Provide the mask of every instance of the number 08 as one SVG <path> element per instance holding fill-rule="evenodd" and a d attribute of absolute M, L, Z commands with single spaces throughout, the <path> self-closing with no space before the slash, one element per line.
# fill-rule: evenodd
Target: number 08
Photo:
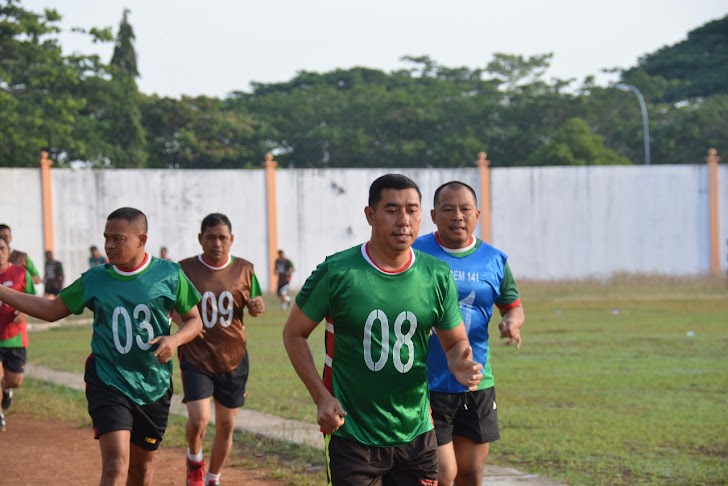
<path fill-rule="evenodd" d="M 370 313 L 365 324 L 363 344 L 365 362 L 371 371 L 381 371 L 389 358 L 389 321 L 383 311 L 377 309 Z M 414 345 L 412 338 L 417 328 L 417 318 L 411 311 L 404 311 L 397 316 L 394 326 L 396 341 L 393 348 L 393 364 L 399 373 L 406 373 L 412 368 L 414 360 Z M 381 336 L 381 355 L 375 363 L 372 356 L 372 333 L 375 321 L 379 321 Z M 403 363 L 401 352 L 403 346 L 407 347 L 408 355 L 407 363 Z M 403 335 L 402 328 L 406 320 L 409 324 L 409 331 Z"/>

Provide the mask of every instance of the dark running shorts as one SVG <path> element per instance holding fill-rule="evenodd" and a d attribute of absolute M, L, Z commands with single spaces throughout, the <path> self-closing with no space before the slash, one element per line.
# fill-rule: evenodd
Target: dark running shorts
<path fill-rule="evenodd" d="M 286 281 L 281 282 L 279 281 L 277 288 L 277 292 L 279 295 L 288 293 L 289 288 L 289 283 L 290 282 Z"/>
<path fill-rule="evenodd" d="M 0 361 L 4 369 L 13 373 L 24 373 L 27 360 L 27 355 L 26 348 L 21 347 L 19 348 L 0 348 Z"/>
<path fill-rule="evenodd" d="M 186 361 L 183 353 L 180 359 L 181 376 L 184 392 L 183 403 L 212 397 L 223 406 L 230 409 L 240 408 L 244 405 L 246 385 L 249 371 L 249 360 L 247 349 L 243 358 L 237 368 L 231 372 L 218 374 L 210 373 Z"/>
<path fill-rule="evenodd" d="M 478 443 L 489 443 L 500 439 L 495 398 L 495 386 L 474 392 L 450 393 L 430 392 L 431 409 L 437 435 L 438 446 L 450 443 L 453 435 L 464 437 Z"/>
<path fill-rule="evenodd" d="M 88 410 L 93 422 L 94 436 L 97 440 L 104 433 L 122 430 L 131 430 L 131 443 L 149 451 L 155 451 L 159 446 L 166 429 L 172 393 L 172 383 L 166 393 L 156 402 L 146 405 L 139 405 L 131 399 L 116 389 L 108 386 L 102 382 L 97 373 L 94 356 L 90 356 L 86 363 L 85 379 L 88 404 Z"/>
<path fill-rule="evenodd" d="M 418 436 L 410 444 L 394 447 L 382 447 L 366 446 L 354 440 L 330 434 L 325 434 L 325 447 L 326 451 L 328 484 L 334 486 L 357 486 L 372 485 L 395 486 L 437 486 L 437 448 L 435 432 L 432 430 Z"/>

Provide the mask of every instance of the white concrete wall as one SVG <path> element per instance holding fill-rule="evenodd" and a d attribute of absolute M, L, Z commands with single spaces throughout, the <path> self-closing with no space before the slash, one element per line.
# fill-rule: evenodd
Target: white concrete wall
<path fill-rule="evenodd" d="M 507 253 L 517 278 L 545 279 L 603 277 L 617 272 L 692 275 L 709 273 L 709 247 L 707 166 L 668 166 L 508 168 L 492 169 L 493 243 Z M 88 247 L 93 243 L 102 248 L 105 217 L 116 208 L 129 205 L 146 212 L 150 224 L 148 250 L 156 256 L 161 245 L 168 246 L 173 260 L 199 253 L 197 238 L 202 217 L 211 212 L 223 212 L 231 218 L 235 239 L 232 252 L 253 262 L 263 288 L 268 288 L 265 176 L 263 170 L 56 170 L 52 172 L 56 256 L 65 264 L 68 284 L 87 268 Z M 298 287 L 325 256 L 365 241 L 371 232 L 363 213 L 370 183 L 385 172 L 402 172 L 417 182 L 422 190 L 424 214 L 421 235 L 434 229 L 429 213 L 435 188 L 448 180 L 463 180 L 479 191 L 478 169 L 405 169 L 388 171 L 380 169 L 277 169 L 278 230 L 279 244 L 297 266 L 292 285 Z M 13 227 L 13 246 L 28 252 L 40 268 L 43 262 L 40 174 L 39 169 L 0 169 L 0 186 L 5 192 L 0 199 L 0 221 Z M 725 272 L 728 234 L 728 167 L 720 165 L 721 266 Z"/>
<path fill-rule="evenodd" d="M 44 254 L 41 191 L 41 177 L 39 169 L 16 169 L 0 168 L 0 224 L 7 224 L 11 228 L 13 237 L 11 246 L 28 254 L 35 264 L 42 276 L 43 272 Z"/>

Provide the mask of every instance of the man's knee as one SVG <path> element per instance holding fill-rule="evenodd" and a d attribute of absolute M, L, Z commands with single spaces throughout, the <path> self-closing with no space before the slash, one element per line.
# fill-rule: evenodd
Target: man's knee
<path fill-rule="evenodd" d="M 22 384 L 24 376 L 23 374 L 6 372 L 2 380 L 4 388 L 17 388 Z"/>

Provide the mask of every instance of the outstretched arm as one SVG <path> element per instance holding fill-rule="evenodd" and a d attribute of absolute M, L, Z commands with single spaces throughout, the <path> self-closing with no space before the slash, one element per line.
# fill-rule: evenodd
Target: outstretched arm
<path fill-rule="evenodd" d="M 306 316 L 294 302 L 288 318 L 283 330 L 283 341 L 290 360 L 296 372 L 308 390 L 317 407 L 317 423 L 327 432 L 335 431 L 344 424 L 346 413 L 339 402 L 329 391 L 325 386 L 318 372 L 307 340 L 312 331 L 316 328 L 318 324 Z"/>
<path fill-rule="evenodd" d="M 19 311 L 37 318 L 50 322 L 54 322 L 67 316 L 71 313 L 61 298 L 50 300 L 43 297 L 19 292 L 0 284 L 0 300 Z"/>
<path fill-rule="evenodd" d="M 471 347 L 467 335 L 463 322 L 451 330 L 438 330 L 438 336 L 446 355 L 449 369 L 458 381 L 460 383 L 471 391 L 475 391 L 482 378 L 482 365 L 474 361 Z"/>

